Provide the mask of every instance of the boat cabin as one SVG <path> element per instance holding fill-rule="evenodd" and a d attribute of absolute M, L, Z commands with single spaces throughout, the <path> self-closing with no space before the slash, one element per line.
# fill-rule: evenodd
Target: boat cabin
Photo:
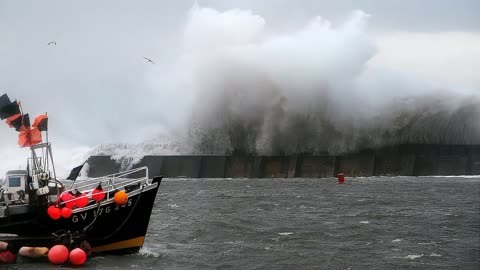
<path fill-rule="evenodd" d="M 6 202 L 7 204 L 18 203 L 24 203 L 28 202 L 28 193 L 27 186 L 28 188 L 27 177 L 27 170 L 11 170 L 6 173 L 6 177 L 0 188 L 0 201 Z"/>

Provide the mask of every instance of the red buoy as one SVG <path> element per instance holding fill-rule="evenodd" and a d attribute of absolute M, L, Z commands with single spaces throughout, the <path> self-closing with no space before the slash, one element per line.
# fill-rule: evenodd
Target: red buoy
<path fill-rule="evenodd" d="M 92 192 L 92 199 L 98 202 L 99 201 L 103 200 L 105 198 L 105 194 L 101 185 L 100 183 Z"/>
<path fill-rule="evenodd" d="M 48 207 L 47 212 L 48 216 L 54 220 L 58 220 L 61 216 L 61 211 L 57 206 L 53 205 L 52 205 Z"/>
<path fill-rule="evenodd" d="M 63 202 L 65 207 L 72 209 L 74 207 L 75 203 L 73 200 L 74 198 L 74 196 L 68 192 L 63 192 L 60 196 L 61 201 Z"/>
<path fill-rule="evenodd" d="M 338 173 L 338 184 L 343 184 L 344 182 L 344 174 L 342 173 Z"/>
<path fill-rule="evenodd" d="M 87 206 L 89 202 L 89 198 L 88 197 L 85 193 L 77 192 L 75 202 L 76 207 L 81 208 Z"/>
<path fill-rule="evenodd" d="M 67 207 L 63 207 L 61 210 L 61 216 L 64 218 L 68 219 L 72 214 L 72 209 Z"/>
<path fill-rule="evenodd" d="M 81 249 L 80 248 L 76 248 L 71 251 L 69 256 L 70 262 L 73 265 L 79 266 L 80 265 L 84 265 L 86 261 L 87 256 L 85 252 Z"/>
<path fill-rule="evenodd" d="M 58 265 L 63 264 L 68 260 L 69 256 L 69 252 L 66 246 L 62 245 L 55 245 L 50 249 L 48 253 L 48 257 L 49 261 L 53 264 L 57 264 Z"/>

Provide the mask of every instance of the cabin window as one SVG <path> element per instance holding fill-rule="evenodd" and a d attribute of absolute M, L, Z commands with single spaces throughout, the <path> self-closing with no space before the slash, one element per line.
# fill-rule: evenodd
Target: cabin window
<path fill-rule="evenodd" d="M 21 185 L 21 178 L 19 177 L 9 177 L 9 187 L 20 187 Z"/>

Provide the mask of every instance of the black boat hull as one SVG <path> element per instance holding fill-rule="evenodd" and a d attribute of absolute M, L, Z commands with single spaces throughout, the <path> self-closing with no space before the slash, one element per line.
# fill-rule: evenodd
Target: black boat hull
<path fill-rule="evenodd" d="M 42 213 L 35 215 L 36 211 L 32 211 L 22 214 L 10 215 L 0 219 L 0 233 L 16 234 L 23 240 L 19 241 L 24 245 L 39 245 L 52 246 L 57 243 L 51 240 L 52 233 L 67 232 L 72 234 L 79 235 L 79 239 L 88 241 L 92 248 L 93 253 L 135 253 L 142 247 L 148 227 L 155 199 L 161 182 L 161 178 L 154 178 L 153 183 L 144 187 L 130 192 L 127 205 L 121 206 L 117 205 L 111 198 L 99 204 L 95 204 L 74 210 L 70 218 L 66 219 L 53 220 L 47 216 L 46 208 Z M 16 241 L 13 238 L 9 240 Z"/>

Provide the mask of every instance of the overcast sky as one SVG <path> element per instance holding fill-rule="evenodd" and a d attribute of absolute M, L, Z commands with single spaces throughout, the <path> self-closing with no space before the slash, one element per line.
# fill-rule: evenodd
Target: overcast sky
<path fill-rule="evenodd" d="M 187 15 L 194 2 L 185 0 L 119 1 L 68 1 L 34 0 L 28 1 L 0 0 L 0 94 L 8 93 L 11 99 L 21 100 L 25 111 L 34 115 L 47 111 L 50 116 L 51 138 L 57 143 L 57 150 L 67 167 L 78 161 L 72 159 L 87 149 L 101 144 L 119 142 L 138 143 L 162 134 L 173 135 L 175 130 L 182 127 L 181 119 L 195 111 L 191 106 L 186 106 L 188 97 L 169 87 L 170 71 L 178 56 Z M 405 71 L 460 87 L 479 89 L 478 71 L 480 67 L 480 1 L 414 0 L 340 0 L 334 1 L 311 0 L 198 0 L 198 5 L 222 11 L 237 8 L 251 11 L 264 18 L 270 32 L 283 33 L 304 25 L 318 15 L 334 24 L 342 23 L 357 8 L 371 15 L 368 30 L 377 45 L 377 54 L 369 61 L 368 66 Z M 0 130 L 0 158 L 9 160 L 7 165 L 22 164 L 23 160 L 14 160 L 27 153 L 20 150 L 21 156 L 11 153 L 18 150 L 16 144 L 16 132 L 4 125 Z M 141 58 L 146 56 L 156 62 L 155 66 Z M 55 40 L 56 46 L 46 44 Z"/>

